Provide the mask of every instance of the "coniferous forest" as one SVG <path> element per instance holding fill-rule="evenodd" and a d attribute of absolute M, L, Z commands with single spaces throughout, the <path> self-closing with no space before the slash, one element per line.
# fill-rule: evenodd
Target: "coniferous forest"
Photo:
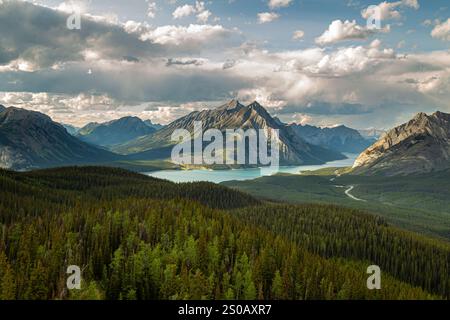
<path fill-rule="evenodd" d="M 74 167 L 22 173 L 2 170 L 0 176 L 0 299 L 283 299 L 450 299 L 450 246 L 445 242 L 424 237 L 392 227 L 380 218 L 353 209 L 322 205 L 289 205 L 265 202 L 240 192 L 210 183 L 177 184 L 118 169 L 95 167 Z M 67 290 L 67 270 L 68 265 L 78 265 L 82 270 L 82 290 Z M 367 290 L 368 265 L 379 265 L 382 271 L 382 290 Z"/>

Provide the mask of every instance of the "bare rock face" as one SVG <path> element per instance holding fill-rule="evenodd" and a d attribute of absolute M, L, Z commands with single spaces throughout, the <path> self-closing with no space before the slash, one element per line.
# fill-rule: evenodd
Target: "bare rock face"
<path fill-rule="evenodd" d="M 357 174 L 368 174 L 401 175 L 421 173 L 444 170 L 450 168 L 450 114 L 437 112 L 432 115 L 428 115 L 424 113 L 419 113 L 410 121 L 389 131 L 383 136 L 373 145 L 363 152 L 356 160 L 352 171 Z"/>

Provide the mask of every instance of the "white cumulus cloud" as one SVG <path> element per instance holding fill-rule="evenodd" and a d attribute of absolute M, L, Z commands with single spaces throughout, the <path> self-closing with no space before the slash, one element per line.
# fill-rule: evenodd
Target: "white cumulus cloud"
<path fill-rule="evenodd" d="M 258 14 L 258 21 L 260 24 L 269 23 L 273 21 L 278 19 L 280 16 L 279 14 L 272 12 L 264 12 Z"/>
<path fill-rule="evenodd" d="M 269 7 L 272 9 L 283 7 L 286 7 L 290 5 L 293 0 L 270 0 L 269 3 Z"/>
<path fill-rule="evenodd" d="M 450 41 L 450 18 L 446 21 L 436 25 L 433 29 L 431 33 L 431 36 L 434 38 L 440 39 L 446 41 Z"/>
<path fill-rule="evenodd" d="M 351 21 L 348 20 L 344 21 L 339 20 L 335 20 L 330 24 L 328 28 L 320 37 L 316 38 L 316 43 L 320 45 L 325 45 L 334 43 L 346 40 L 365 39 L 372 34 L 376 32 L 376 30 L 361 26 L 357 24 L 355 20 Z M 381 31 L 388 31 L 388 29 L 384 29 Z"/>

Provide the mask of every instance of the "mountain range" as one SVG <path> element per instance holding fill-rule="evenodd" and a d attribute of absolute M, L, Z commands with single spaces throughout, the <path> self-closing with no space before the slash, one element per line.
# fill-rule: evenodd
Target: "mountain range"
<path fill-rule="evenodd" d="M 357 159 L 353 167 L 353 173 L 358 174 L 380 174 L 390 176 L 423 173 L 442 170 L 450 168 L 450 114 L 439 112 L 429 115 L 422 113 L 417 114 L 412 120 L 389 131 L 378 141 L 362 153 Z"/>
<path fill-rule="evenodd" d="M 217 108 L 193 112 L 173 122 L 162 129 L 150 135 L 141 137 L 133 141 L 116 147 L 111 150 L 123 154 L 139 154 L 143 156 L 148 152 L 155 152 L 155 150 L 165 150 L 170 155 L 171 146 L 175 144 L 171 140 L 172 133 L 178 129 L 185 129 L 193 133 L 194 122 L 202 122 L 204 131 L 212 128 L 224 131 L 227 129 L 253 129 L 257 130 L 262 129 L 275 129 L 279 130 L 280 147 L 280 163 L 287 165 L 318 164 L 322 164 L 334 160 L 343 159 L 346 157 L 339 152 L 308 143 L 296 134 L 294 130 L 288 126 L 273 118 L 257 101 L 245 106 L 236 100 L 233 100 L 228 103 Z"/>
<path fill-rule="evenodd" d="M 86 142 L 99 146 L 108 147 L 119 144 L 122 144 L 142 136 L 148 135 L 155 132 L 157 130 L 151 122 L 145 122 L 137 117 L 124 117 L 122 118 L 101 124 L 95 123 L 90 123 L 79 130 L 76 134 L 77 137 Z"/>
<path fill-rule="evenodd" d="M 83 142 L 69 134 L 63 126 L 53 121 L 47 116 L 42 113 L 11 107 L 3 109 L 0 113 L 0 167 L 17 170 L 73 164 L 79 164 L 96 163 L 121 159 L 122 157 L 105 150 L 96 147 Z"/>
<path fill-rule="evenodd" d="M 373 140 L 364 139 L 357 130 L 349 128 L 343 125 L 329 128 L 321 128 L 309 125 L 301 125 L 293 123 L 289 125 L 302 139 L 311 144 L 320 146 L 340 152 L 353 153 L 360 153 L 372 144 Z"/>
<path fill-rule="evenodd" d="M 194 122 L 202 121 L 204 130 L 215 128 L 223 131 L 227 129 L 279 129 L 280 145 L 280 164 L 285 165 L 322 164 L 329 161 L 346 158 L 341 152 L 358 152 L 370 143 L 358 131 L 344 126 L 332 128 L 320 128 L 306 125 L 286 124 L 273 117 L 257 101 L 246 106 L 234 100 L 217 108 L 193 112 L 161 128 L 148 121 L 144 121 L 135 117 L 127 117 L 101 124 L 92 122 L 80 129 L 54 122 L 47 116 L 38 112 L 0 105 L 0 167 L 18 170 L 34 168 L 122 161 L 167 160 L 174 145 L 171 136 L 175 129 L 185 129 L 192 132 Z M 374 175 L 379 174 L 390 176 L 432 172 L 450 168 L 450 114 L 437 112 L 431 115 L 419 113 L 410 121 L 387 132 L 377 141 L 360 154 L 353 167 L 352 174 Z M 109 147 L 113 152 L 104 149 Z"/>

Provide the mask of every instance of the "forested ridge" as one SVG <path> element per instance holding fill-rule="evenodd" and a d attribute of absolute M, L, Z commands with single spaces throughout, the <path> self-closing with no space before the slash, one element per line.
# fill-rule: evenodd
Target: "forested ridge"
<path fill-rule="evenodd" d="M 209 183 L 176 184 L 117 169 L 93 167 L 79 168 L 74 167 L 21 173 L 0 170 L 0 299 L 424 299 L 449 297 L 449 246 L 445 243 L 427 239 L 389 227 L 383 221 L 349 209 L 321 205 L 293 206 L 263 203 L 246 194 Z M 66 267 L 79 264 L 83 271 L 82 290 L 66 290 Z M 366 269 L 369 264 L 379 264 L 383 271 L 382 290 L 368 290 Z"/>

